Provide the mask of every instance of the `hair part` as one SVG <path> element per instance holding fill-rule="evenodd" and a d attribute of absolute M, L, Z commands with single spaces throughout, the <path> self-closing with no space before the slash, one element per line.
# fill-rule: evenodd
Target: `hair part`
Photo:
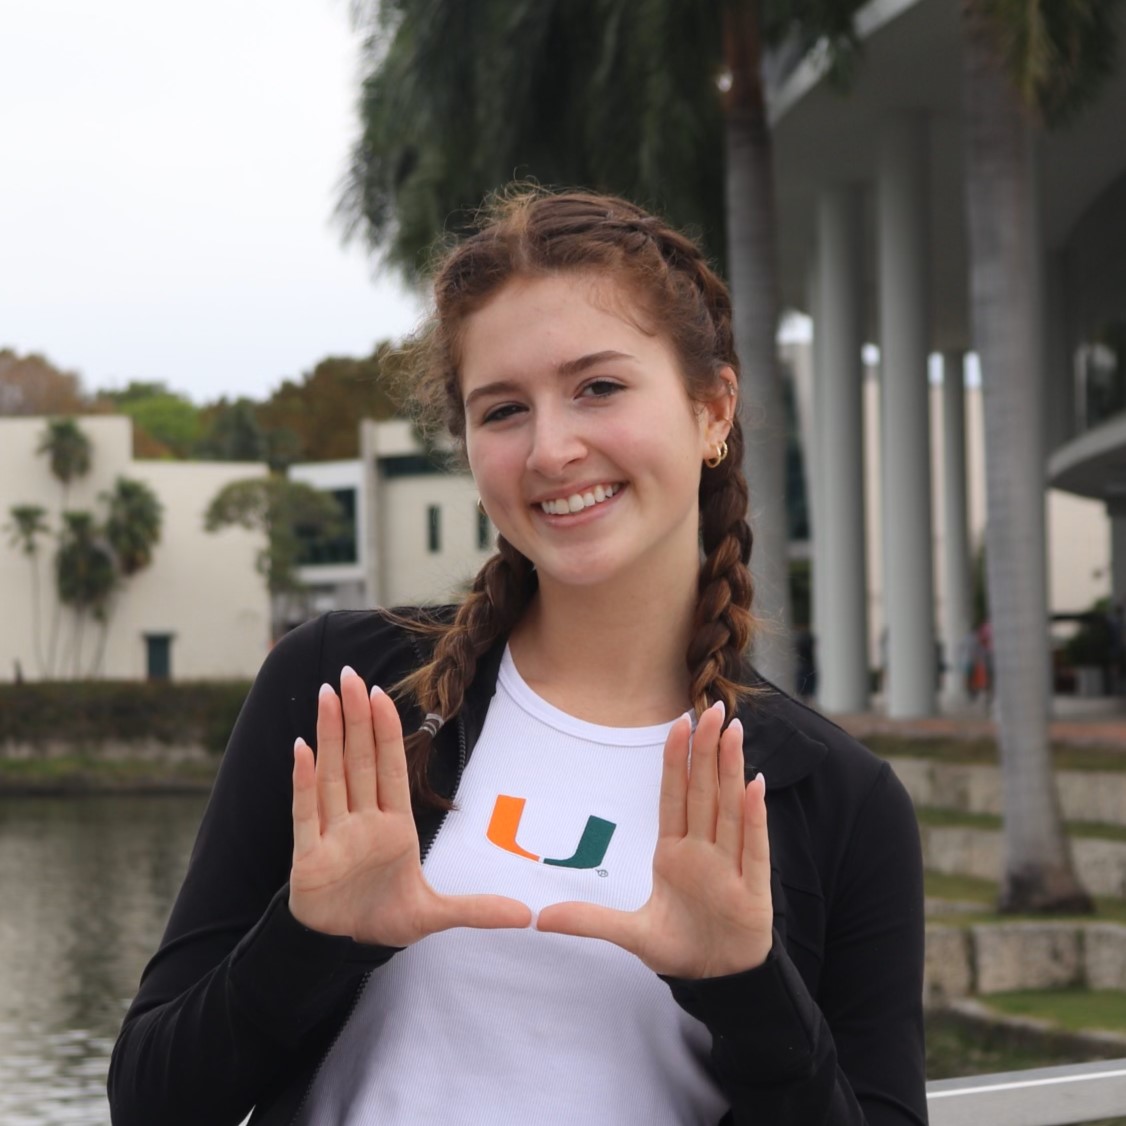
<path fill-rule="evenodd" d="M 446 252 L 434 274 L 434 313 L 407 349 L 413 381 L 409 391 L 425 431 L 446 430 L 464 451 L 466 423 L 460 381 L 461 345 L 467 319 L 514 279 L 577 273 L 616 281 L 636 304 L 644 332 L 660 333 L 673 349 L 690 399 L 698 406 L 728 392 L 724 368 L 738 374 L 728 290 L 692 240 L 634 204 L 616 197 L 577 191 L 558 193 L 517 183 L 492 197 L 477 214 L 477 232 Z M 745 683 L 744 656 L 754 632 L 752 579 L 748 568 L 753 540 L 747 521 L 748 489 L 742 470 L 743 434 L 737 412 L 727 437 L 728 455 L 717 467 L 703 467 L 699 492 L 702 559 L 695 617 L 686 659 L 692 705 L 698 714 L 721 698 L 731 718 L 739 700 L 755 691 Z M 434 640 L 432 659 L 396 687 L 414 697 L 422 711 L 450 719 L 460 710 L 480 658 L 516 625 L 536 590 L 535 568 L 500 536 L 497 551 L 481 568 L 452 622 L 401 620 Z M 427 774 L 434 736 L 422 729 L 406 739 L 412 794 L 425 805 L 448 807 L 450 803 L 432 789 Z"/>

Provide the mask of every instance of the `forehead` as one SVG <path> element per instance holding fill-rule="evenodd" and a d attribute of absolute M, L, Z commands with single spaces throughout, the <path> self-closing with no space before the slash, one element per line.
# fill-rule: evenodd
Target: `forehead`
<path fill-rule="evenodd" d="M 645 325 L 641 309 L 625 285 L 611 278 L 580 273 L 515 278 L 507 283 L 480 308 L 466 318 L 459 336 L 459 373 L 463 394 L 475 383 L 513 373 L 507 369 L 527 370 L 529 366 L 555 368 L 578 356 L 599 351 L 618 351 L 638 354 L 666 348 L 664 340 Z"/>

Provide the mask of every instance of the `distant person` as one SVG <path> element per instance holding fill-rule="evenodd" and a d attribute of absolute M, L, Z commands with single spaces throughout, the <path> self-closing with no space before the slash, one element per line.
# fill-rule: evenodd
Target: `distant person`
<path fill-rule="evenodd" d="M 109 1072 L 110 1105 L 116 1126 L 236 1126 L 249 1112 L 257 1126 L 533 1122 L 540 1124 L 918 1125 L 926 1121 L 922 1010 L 923 917 L 920 845 L 911 801 L 888 767 L 829 722 L 764 681 L 744 659 L 754 628 L 737 359 L 727 290 L 693 243 L 635 205 L 597 194 L 521 191 L 497 202 L 474 235 L 449 252 L 435 279 L 436 313 L 420 345 L 416 391 L 463 447 L 499 545 L 462 602 L 446 609 L 330 613 L 284 637 L 269 655 L 235 726 L 168 929 L 126 1017 Z"/>

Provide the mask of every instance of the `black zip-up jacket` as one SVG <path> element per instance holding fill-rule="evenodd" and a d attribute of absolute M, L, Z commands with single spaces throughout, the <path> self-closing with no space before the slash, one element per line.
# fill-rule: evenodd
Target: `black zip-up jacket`
<path fill-rule="evenodd" d="M 292 745 L 297 734 L 314 742 L 317 690 L 349 664 L 371 685 L 392 686 L 421 662 L 418 638 L 377 613 L 333 613 L 300 627 L 278 644 L 264 664 L 232 733 L 169 924 L 125 1019 L 110 1065 L 109 1092 L 114 1126 L 237 1126 L 254 1107 L 253 1126 L 286 1126 L 294 1120 L 317 1070 L 349 1015 L 366 976 L 395 953 L 306 929 L 289 914 Z M 910 800 L 887 766 L 834 725 L 767 684 L 765 692 L 741 709 L 748 778 L 759 768 L 766 777 L 775 921 L 774 947 L 765 965 L 741 974 L 702 980 L 666 979 L 676 1001 L 712 1031 L 712 1065 L 732 1107 L 722 1123 L 762 1126 L 915 1126 L 926 1121 L 922 1016 L 923 917 L 920 842 Z M 431 777 L 438 791 L 451 796 L 483 726 L 504 646 L 483 658 L 461 714 L 440 731 Z M 423 856 L 440 827 L 442 814 L 424 809 L 416 817 Z M 407 708 L 404 729 L 413 730 L 422 717 Z"/>

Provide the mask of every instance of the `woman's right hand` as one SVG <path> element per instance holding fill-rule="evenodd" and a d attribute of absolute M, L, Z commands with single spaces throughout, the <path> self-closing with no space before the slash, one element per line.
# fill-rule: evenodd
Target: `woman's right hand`
<path fill-rule="evenodd" d="M 444 896 L 433 890 L 423 877 L 416 826 L 413 819 L 401 724 L 393 701 L 376 686 L 369 695 L 362 679 L 347 666 L 341 674 L 340 698 L 327 683 L 318 698 L 317 757 L 301 738 L 294 748 L 293 795 L 294 843 L 289 902 L 290 911 L 301 924 L 324 933 L 348 936 L 361 943 L 397 947 L 406 946 L 432 933 L 461 926 L 484 928 L 524 928 L 532 922 L 530 909 L 518 901 L 495 895 Z"/>

